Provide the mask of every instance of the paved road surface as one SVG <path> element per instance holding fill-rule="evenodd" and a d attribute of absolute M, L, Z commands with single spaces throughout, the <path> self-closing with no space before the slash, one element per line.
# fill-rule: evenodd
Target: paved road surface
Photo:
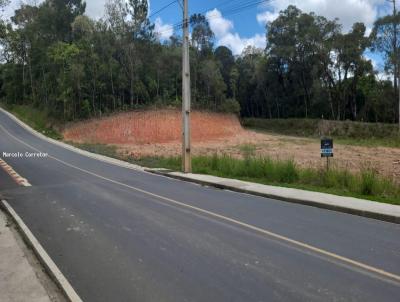
<path fill-rule="evenodd" d="M 199 186 L 117 166 L 86 157 L 40 139 L 26 131 L 6 115 L 0 111 L 0 158 L 6 152 L 34 152 L 38 150 L 49 153 L 50 157 L 41 159 L 23 158 L 4 158 L 19 174 L 28 179 L 33 187 L 18 187 L 11 183 L 4 173 L 0 173 L 0 191 L 29 227 L 84 301 L 340 301 L 400 301 L 400 282 L 338 260 L 337 255 L 400 276 L 400 226 L 341 213 Z M 300 245 L 296 241 L 332 253 L 332 257 Z M 280 235 L 285 238 L 270 236 L 268 232 Z"/>

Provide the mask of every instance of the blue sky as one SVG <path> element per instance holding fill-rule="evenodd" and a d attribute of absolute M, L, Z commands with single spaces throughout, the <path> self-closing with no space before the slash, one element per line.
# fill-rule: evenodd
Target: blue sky
<path fill-rule="evenodd" d="M 258 5 L 254 5 L 247 9 L 239 11 L 235 14 L 228 14 L 230 9 L 239 7 L 244 4 L 262 2 L 255 0 L 189 0 L 189 6 L 190 14 L 197 13 L 205 13 L 208 18 L 216 37 L 215 45 L 225 45 L 231 48 L 234 54 L 240 54 L 244 47 L 250 45 L 261 47 L 265 47 L 265 22 L 275 20 L 280 10 L 284 9 L 290 4 L 295 5 L 306 12 L 313 12 L 331 19 L 338 18 L 343 25 L 343 31 L 348 31 L 354 22 L 364 22 L 369 30 L 377 17 L 389 12 L 390 7 L 387 0 L 270 0 Z M 181 21 L 181 9 L 176 2 L 167 9 L 152 17 L 152 21 L 156 23 L 156 27 L 160 32 L 160 38 L 169 37 L 171 26 Z M 87 14 L 94 18 L 103 17 L 105 0 L 87 0 Z M 150 0 L 150 15 L 173 0 Z M 382 60 L 379 55 L 367 53 L 368 57 L 374 60 L 375 66 L 382 67 Z M 21 0 L 13 0 L 6 14 L 10 15 L 14 9 L 20 5 Z M 40 2 L 40 0 L 26 0 L 25 2 Z"/>

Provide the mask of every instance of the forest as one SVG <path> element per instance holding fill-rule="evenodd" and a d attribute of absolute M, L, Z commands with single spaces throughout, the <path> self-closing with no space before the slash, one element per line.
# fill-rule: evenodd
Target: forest
<path fill-rule="evenodd" d="M 349 32 L 344 32 L 338 20 L 330 20 L 312 13 L 306 13 L 291 5 L 275 20 L 267 24 L 265 29 L 266 49 L 247 47 L 240 55 L 234 56 L 229 48 L 215 45 L 214 35 L 204 14 L 194 14 L 190 17 L 191 39 L 190 54 L 191 66 L 192 106 L 196 109 L 238 113 L 243 117 L 274 118 L 318 118 L 372 122 L 397 123 L 399 114 L 398 87 L 400 35 L 400 14 L 394 9 L 393 14 L 377 19 L 370 34 L 363 23 L 356 23 Z M 3 103 L 9 105 L 27 105 L 47 111 L 53 117 L 66 121 L 96 117 L 114 112 L 152 107 L 179 107 L 181 103 L 181 66 L 182 40 L 179 30 L 166 41 L 161 41 L 150 18 L 147 0 L 109 0 L 106 4 L 104 18 L 94 20 L 85 15 L 85 2 L 80 0 L 46 0 L 38 5 L 23 4 L 9 20 L 3 18 L 0 25 L 1 60 L 0 65 L 0 96 Z M 378 53 L 385 59 L 385 71 L 391 76 L 389 80 L 380 78 L 371 61 L 364 56 L 367 51 Z M 7 5 L 4 0 L 0 4 Z"/>

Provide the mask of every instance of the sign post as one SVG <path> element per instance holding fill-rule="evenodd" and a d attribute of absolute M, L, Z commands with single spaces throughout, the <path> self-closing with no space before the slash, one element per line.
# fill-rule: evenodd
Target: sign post
<path fill-rule="evenodd" d="M 329 169 L 329 159 L 334 156 L 333 149 L 333 139 L 327 138 L 322 138 L 321 141 L 321 158 L 324 158 L 324 156 L 327 160 L 327 172 Z"/>

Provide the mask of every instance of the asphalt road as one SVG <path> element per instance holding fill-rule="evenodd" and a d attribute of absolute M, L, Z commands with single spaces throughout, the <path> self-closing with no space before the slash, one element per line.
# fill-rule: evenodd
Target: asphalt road
<path fill-rule="evenodd" d="M 400 225 L 393 224 L 326 210 L 204 187 L 121 167 L 86 157 L 40 139 L 19 126 L 4 113 L 0 112 L 0 156 L 31 183 L 33 187 L 18 187 L 8 179 L 8 175 L 0 171 L 0 192 L 22 218 L 84 301 L 332 301 L 400 301 L 400 282 L 363 268 L 340 261 L 336 255 L 400 276 Z M 39 150 L 48 153 L 50 158 L 3 158 L 3 152 L 35 152 Z M 297 244 L 289 240 L 309 245 L 312 249 Z M 318 249 L 332 253 L 332 257 L 322 253 Z M 272 233 L 283 237 L 279 238 L 269 235 Z"/>

